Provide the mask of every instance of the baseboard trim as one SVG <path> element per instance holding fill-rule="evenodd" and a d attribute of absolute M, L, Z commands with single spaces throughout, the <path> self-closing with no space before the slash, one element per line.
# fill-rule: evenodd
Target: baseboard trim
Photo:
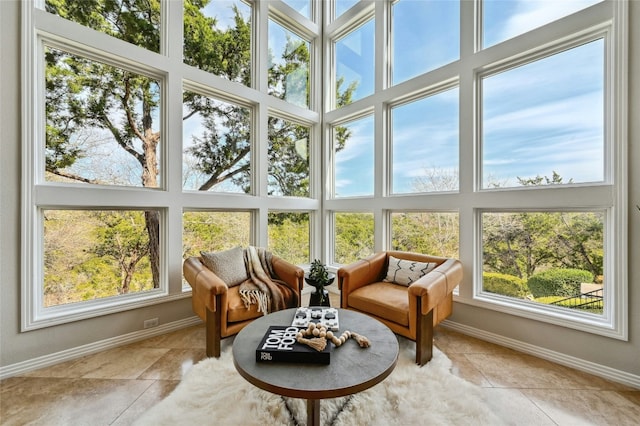
<path fill-rule="evenodd" d="M 202 320 L 196 316 L 160 325 L 156 327 L 145 329 L 80 346 L 35 358 L 9 365 L 0 367 L 0 380 L 31 371 L 99 352 L 132 343 L 152 337 L 185 328 L 202 323 Z"/>
<path fill-rule="evenodd" d="M 479 339 L 485 341 L 493 343 L 550 361 L 610 380 L 619 383 L 640 389 L 640 376 L 629 373 L 571 356 L 513 339 L 465 325 L 453 322 L 449 320 L 445 320 L 440 324 L 444 327 Z"/>

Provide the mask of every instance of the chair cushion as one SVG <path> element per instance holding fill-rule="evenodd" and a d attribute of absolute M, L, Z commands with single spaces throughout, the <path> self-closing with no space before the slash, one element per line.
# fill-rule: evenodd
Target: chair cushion
<path fill-rule="evenodd" d="M 258 311 L 258 304 L 252 304 L 247 308 L 241 298 L 239 292 L 240 286 L 235 286 L 230 288 L 229 289 L 227 295 L 227 322 L 231 323 L 236 322 L 244 321 L 260 317 L 264 314 Z"/>
<path fill-rule="evenodd" d="M 382 281 L 390 282 L 402 285 L 408 286 L 437 267 L 437 263 L 433 262 L 426 263 L 410 260 L 399 259 L 389 255 L 388 267 L 386 276 Z"/>
<path fill-rule="evenodd" d="M 218 252 L 201 252 L 203 263 L 223 281 L 230 287 L 238 285 L 249 278 L 247 272 L 244 259 L 244 251 L 240 246 L 232 249 Z"/>
<path fill-rule="evenodd" d="M 407 287 L 387 282 L 377 282 L 359 288 L 350 293 L 347 300 L 348 306 L 362 312 L 371 314 L 394 322 L 405 327 L 409 327 L 409 300 Z"/>

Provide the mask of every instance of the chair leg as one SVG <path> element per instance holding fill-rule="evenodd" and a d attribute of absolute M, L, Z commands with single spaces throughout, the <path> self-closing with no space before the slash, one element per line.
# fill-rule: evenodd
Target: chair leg
<path fill-rule="evenodd" d="M 431 360 L 433 353 L 433 310 L 426 315 L 418 315 L 418 320 L 416 338 L 416 363 L 422 366 Z"/>
<path fill-rule="evenodd" d="M 206 309 L 206 353 L 207 357 L 220 357 L 221 351 L 221 314 L 219 309 L 215 312 Z"/>

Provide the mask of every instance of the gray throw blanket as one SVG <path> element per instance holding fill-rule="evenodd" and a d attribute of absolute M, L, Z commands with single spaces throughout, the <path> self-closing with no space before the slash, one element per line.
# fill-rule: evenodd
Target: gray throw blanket
<path fill-rule="evenodd" d="M 274 278 L 277 275 L 273 272 L 271 263 L 272 253 L 262 248 L 257 248 L 249 245 L 244 251 L 245 264 L 248 272 L 251 279 L 243 282 L 240 286 L 239 293 L 246 307 L 254 303 L 258 304 L 258 312 L 262 312 L 264 315 L 287 308 L 290 303 L 291 296 L 297 296 L 284 282 Z M 295 297 L 295 304 L 297 304 L 297 297 Z"/>

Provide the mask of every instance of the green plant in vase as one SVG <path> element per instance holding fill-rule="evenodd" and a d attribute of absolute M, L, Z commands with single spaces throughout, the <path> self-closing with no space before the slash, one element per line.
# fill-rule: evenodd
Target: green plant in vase
<path fill-rule="evenodd" d="M 305 277 L 306 282 L 314 287 L 319 295 L 319 302 L 321 306 L 325 300 L 325 292 L 324 287 L 331 284 L 335 278 L 335 274 L 329 272 L 327 268 L 319 259 L 315 259 L 311 264 L 309 271 Z"/>

